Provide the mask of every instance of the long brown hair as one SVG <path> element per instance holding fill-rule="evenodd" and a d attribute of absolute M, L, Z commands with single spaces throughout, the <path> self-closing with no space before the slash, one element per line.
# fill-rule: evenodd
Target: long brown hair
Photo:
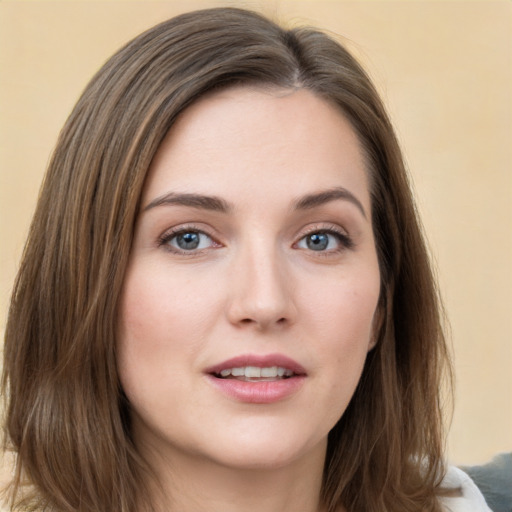
<path fill-rule="evenodd" d="M 323 497 L 330 512 L 342 505 L 352 511 L 440 511 L 436 496 L 443 473 L 440 384 L 443 371 L 450 368 L 441 325 L 439 300 L 399 148 L 387 114 L 369 78 L 352 56 L 338 43 L 321 32 L 307 28 L 284 29 L 256 13 L 231 7 L 188 13 L 165 22 L 140 35 L 111 58 L 90 82 L 63 128 L 45 178 L 12 297 L 6 332 L 3 388 L 6 399 L 6 440 L 16 454 L 16 470 L 11 489 L 11 508 L 86 512 L 152 510 L 149 495 L 142 486 L 151 478 L 131 439 L 129 406 L 120 387 L 116 367 L 116 315 L 143 184 L 153 156 L 177 116 L 204 93 L 237 84 L 263 84 L 285 88 L 305 88 L 338 105 L 356 131 L 364 149 L 371 183 L 372 217 L 382 278 L 380 304 L 383 319 L 376 348 L 369 354 L 360 383 L 348 408 L 330 434 L 324 474 Z"/>

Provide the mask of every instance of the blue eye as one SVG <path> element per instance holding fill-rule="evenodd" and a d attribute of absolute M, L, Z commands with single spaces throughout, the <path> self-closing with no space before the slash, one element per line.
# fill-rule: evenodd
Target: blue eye
<path fill-rule="evenodd" d="M 350 244 L 348 237 L 340 234 L 326 231 L 318 231 L 307 235 L 298 242 L 297 247 L 303 249 L 307 249 L 318 252 L 327 251 L 333 251 L 338 250 L 342 247 L 348 247 Z"/>
<path fill-rule="evenodd" d="M 181 232 L 168 235 L 162 240 L 163 244 L 170 246 L 176 250 L 189 252 L 204 249 L 212 246 L 213 242 L 211 238 L 203 232 L 192 230 L 181 231 Z"/>
<path fill-rule="evenodd" d="M 327 249 L 329 245 L 329 235 L 326 233 L 314 233 L 306 237 L 306 244 L 309 249 L 317 251 L 321 251 Z"/>

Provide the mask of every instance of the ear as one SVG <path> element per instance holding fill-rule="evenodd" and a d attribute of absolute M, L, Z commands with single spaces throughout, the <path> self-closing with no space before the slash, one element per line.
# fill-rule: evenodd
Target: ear
<path fill-rule="evenodd" d="M 380 299 L 376 309 L 372 321 L 372 330 L 368 345 L 368 352 L 370 352 L 377 344 L 380 333 L 383 326 L 386 315 L 385 313 L 386 309 L 384 305 Z"/>

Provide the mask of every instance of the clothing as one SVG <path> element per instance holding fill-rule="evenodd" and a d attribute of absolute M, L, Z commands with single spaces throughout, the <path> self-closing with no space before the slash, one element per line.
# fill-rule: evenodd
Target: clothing
<path fill-rule="evenodd" d="M 470 476 L 484 496 L 489 507 L 495 512 L 512 512 L 512 452 L 498 454 L 488 463 L 483 465 L 465 466 L 460 468 Z"/>
<path fill-rule="evenodd" d="M 486 503 L 484 498 L 478 488 L 468 475 L 461 470 L 455 467 L 449 467 L 447 474 L 443 481 L 443 487 L 450 488 L 460 488 L 463 496 L 455 497 L 445 497 L 440 500 L 447 512 L 492 512 Z"/>

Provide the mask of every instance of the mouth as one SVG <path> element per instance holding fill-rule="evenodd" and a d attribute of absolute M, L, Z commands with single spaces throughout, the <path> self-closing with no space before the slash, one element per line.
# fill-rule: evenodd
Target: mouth
<path fill-rule="evenodd" d="M 248 382 L 275 381 L 292 378 L 296 375 L 293 370 L 279 366 L 257 367 L 259 366 L 246 366 L 244 367 L 223 368 L 219 373 L 212 374 L 217 378 L 224 379 L 233 379 Z"/>
<path fill-rule="evenodd" d="M 281 354 L 255 355 L 248 354 L 235 357 L 213 366 L 205 370 L 205 373 L 219 379 L 234 379 L 242 381 L 271 381 L 288 379 L 299 376 L 303 377 L 306 376 L 306 371 L 299 363 L 288 357 Z"/>
<path fill-rule="evenodd" d="M 306 370 L 298 363 L 289 357 L 279 354 L 263 355 L 243 355 L 225 361 L 205 370 L 209 382 L 218 390 L 227 396 L 240 402 L 261 404 L 281 401 L 297 392 L 302 387 L 307 376 Z"/>

